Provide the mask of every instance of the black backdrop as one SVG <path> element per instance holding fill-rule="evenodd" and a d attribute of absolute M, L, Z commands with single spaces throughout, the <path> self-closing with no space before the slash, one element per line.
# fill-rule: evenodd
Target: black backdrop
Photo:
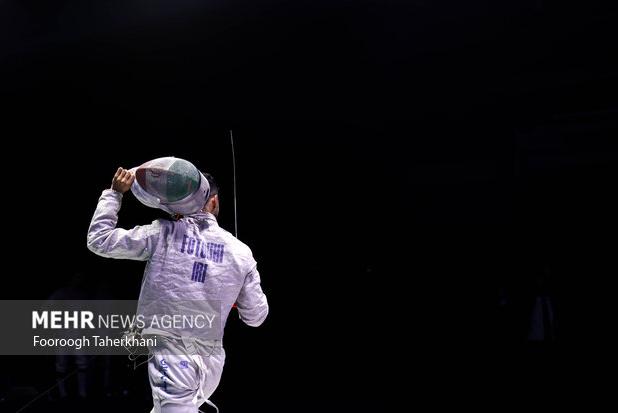
<path fill-rule="evenodd" d="M 131 167 L 157 156 L 185 157 L 216 176 L 222 187 L 222 226 L 233 229 L 231 150 L 227 131 L 233 129 L 237 141 L 239 237 L 253 248 L 273 310 L 262 329 L 247 329 L 231 318 L 227 331 L 228 367 L 214 400 L 230 410 L 369 411 L 391 400 L 387 393 L 410 396 L 409 402 L 481 402 L 504 391 L 503 404 L 523 399 L 531 387 L 554 402 L 565 398 L 564 390 L 596 376 L 589 369 L 607 364 L 599 350 L 611 344 L 604 316 L 611 283 L 615 201 L 612 194 L 616 175 L 616 68 L 610 50 L 616 12 L 590 2 L 585 10 L 558 2 L 370 2 L 206 2 L 180 1 L 43 2 L 6 0 L 0 4 L 3 118 L 5 239 L 4 299 L 44 298 L 79 270 L 123 299 L 136 297 L 143 265 L 95 258 L 85 250 L 85 233 L 98 196 L 118 166 Z M 555 341 L 534 345 L 526 341 L 535 276 L 548 264 L 553 270 L 551 286 L 558 322 Z M 30 358 L 5 359 L 6 411 L 14 411 L 29 398 L 14 395 L 16 389 L 31 386 L 40 391 L 53 381 L 53 361 Z M 144 370 L 132 375 L 120 367 L 118 385 L 133 389 L 128 398 L 135 409 L 148 409 Z M 119 225 L 145 224 L 159 215 L 126 196 Z M 46 397 L 32 405 L 31 412 L 48 409 Z M 499 303 L 506 290 L 511 304 L 505 309 Z"/>

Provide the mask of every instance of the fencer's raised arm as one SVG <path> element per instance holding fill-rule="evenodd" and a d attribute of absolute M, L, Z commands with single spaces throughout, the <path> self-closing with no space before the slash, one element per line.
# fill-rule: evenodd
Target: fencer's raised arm
<path fill-rule="evenodd" d="M 137 226 L 129 230 L 116 228 L 123 195 L 130 187 L 135 177 L 129 171 L 119 168 L 112 182 L 112 189 L 104 190 L 99 200 L 88 231 L 87 240 L 88 249 L 96 254 L 104 257 L 120 259 L 148 260 L 156 246 L 161 229 L 161 221 L 154 221 L 151 225 Z"/>
<path fill-rule="evenodd" d="M 247 274 L 236 302 L 239 315 L 242 321 L 248 325 L 254 327 L 260 326 L 267 317 L 269 310 L 267 299 L 261 287 L 260 276 L 256 266 Z"/>

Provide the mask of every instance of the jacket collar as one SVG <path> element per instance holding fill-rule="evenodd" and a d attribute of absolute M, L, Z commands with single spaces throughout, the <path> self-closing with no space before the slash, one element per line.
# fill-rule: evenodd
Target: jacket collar
<path fill-rule="evenodd" d="M 186 216 L 186 218 L 193 219 L 199 221 L 208 221 L 215 224 L 218 224 L 217 219 L 214 215 L 214 214 L 207 212 L 201 212 L 200 210 L 200 212 Z"/>

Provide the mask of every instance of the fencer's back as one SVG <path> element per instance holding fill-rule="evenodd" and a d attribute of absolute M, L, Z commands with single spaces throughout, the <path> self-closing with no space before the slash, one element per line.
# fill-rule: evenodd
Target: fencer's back
<path fill-rule="evenodd" d="M 138 312 L 147 318 L 159 314 L 176 314 L 186 308 L 194 312 L 202 310 L 194 306 L 198 303 L 204 306 L 203 310 L 207 311 L 211 308 L 220 313 L 221 331 L 222 331 L 230 311 L 240 292 L 247 274 L 255 268 L 256 263 L 249 248 L 231 234 L 220 227 L 212 214 L 201 213 L 173 221 L 160 221 L 161 227 L 158 241 L 146 266 L 139 299 Z M 176 335 L 183 335 L 183 331 L 169 330 Z"/>

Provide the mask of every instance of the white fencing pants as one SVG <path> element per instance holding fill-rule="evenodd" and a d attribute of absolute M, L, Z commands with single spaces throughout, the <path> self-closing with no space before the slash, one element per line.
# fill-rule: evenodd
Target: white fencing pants
<path fill-rule="evenodd" d="M 152 357 L 148 364 L 149 381 L 152 389 L 153 401 L 154 406 L 151 413 L 197 413 L 200 406 L 205 402 L 216 408 L 208 400 L 219 384 L 225 360 L 225 350 L 220 346 L 215 346 L 208 342 L 196 341 L 192 339 L 168 338 L 157 336 L 157 348 L 151 349 Z"/>

